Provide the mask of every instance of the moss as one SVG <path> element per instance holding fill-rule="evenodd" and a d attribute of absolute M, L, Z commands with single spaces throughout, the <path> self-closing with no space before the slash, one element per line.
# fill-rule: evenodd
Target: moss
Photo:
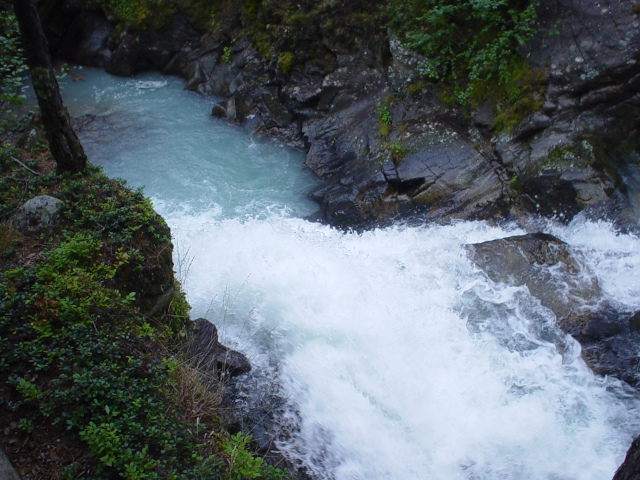
<path fill-rule="evenodd" d="M 407 148 L 395 142 L 391 143 L 385 143 L 384 148 L 390 152 L 392 159 L 396 165 L 407 153 Z"/>
<path fill-rule="evenodd" d="M 378 134 L 383 138 L 387 138 L 390 134 L 391 128 L 390 124 L 386 123 L 380 123 L 379 126 L 378 130 Z"/>
<path fill-rule="evenodd" d="M 279 52 L 277 58 L 278 67 L 279 67 L 283 74 L 287 75 L 290 71 L 293 66 L 296 62 L 296 58 L 292 52 Z"/>
<path fill-rule="evenodd" d="M 519 193 L 523 191 L 523 188 L 518 179 L 518 175 L 515 175 L 511 177 L 509 184 L 510 188 L 514 191 Z"/>
<path fill-rule="evenodd" d="M 158 30 L 162 30 L 168 27 L 171 16 L 179 11 L 173 3 L 162 0 L 102 0 L 101 5 L 106 15 L 113 17 L 126 29 L 147 30 L 145 29 Z"/>
<path fill-rule="evenodd" d="M 420 80 L 413 82 L 407 86 L 406 93 L 410 96 L 415 98 L 416 97 L 420 95 L 420 94 L 424 89 L 426 85 L 424 81 Z"/>
<path fill-rule="evenodd" d="M 368 27 L 375 26 L 377 20 L 376 16 L 370 13 L 366 12 L 358 12 L 350 15 L 349 17 L 350 23 L 363 26 L 364 27 Z"/>
<path fill-rule="evenodd" d="M 307 14 L 301 13 L 295 13 L 290 15 L 285 18 L 285 24 L 296 26 L 304 26 L 311 25 L 313 22 L 311 16 Z"/>
<path fill-rule="evenodd" d="M 452 106 L 456 104 L 457 100 L 456 101 L 455 88 L 451 85 L 445 84 L 441 84 L 437 94 L 438 99 L 444 104 L 448 106 Z"/>
<path fill-rule="evenodd" d="M 548 156 L 546 160 L 536 168 L 536 173 L 552 170 L 559 171 L 565 171 L 577 168 L 584 168 L 591 160 L 589 155 L 585 156 L 586 151 L 580 152 L 578 147 L 575 145 L 556 147 Z"/>
<path fill-rule="evenodd" d="M 204 0 L 183 0 L 181 6 L 183 10 L 188 16 L 193 26 L 200 31 L 212 31 L 221 27 L 221 23 L 218 17 L 220 8 L 217 3 L 212 4 L 211 2 Z"/>
<path fill-rule="evenodd" d="M 493 99 L 496 105 L 495 109 L 496 115 L 492 126 L 498 131 L 511 131 L 525 118 L 542 107 L 546 80 L 542 71 L 532 69 L 523 59 L 515 58 L 511 64 L 510 79 L 509 83 L 502 85 L 494 85 L 493 95 L 485 90 L 493 85 L 484 86 L 483 92 L 478 92 L 474 98 L 473 105 L 475 106 L 482 100 L 486 98 Z"/>
<path fill-rule="evenodd" d="M 596 138 L 592 137 L 582 141 L 580 144 L 583 148 L 588 148 L 590 155 L 591 153 L 592 167 L 608 175 L 614 181 L 614 188 L 620 188 L 623 184 L 621 177 L 616 164 L 619 158 L 630 151 L 638 151 L 638 145 L 628 148 L 633 144 L 623 143 L 613 146 L 604 143 Z"/>

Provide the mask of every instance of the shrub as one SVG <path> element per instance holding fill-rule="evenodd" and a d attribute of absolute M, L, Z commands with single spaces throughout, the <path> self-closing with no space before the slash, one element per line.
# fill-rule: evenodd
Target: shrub
<path fill-rule="evenodd" d="M 495 88 L 510 90 L 517 81 L 514 67 L 519 65 L 516 49 L 533 35 L 536 22 L 536 2 L 525 0 L 412 0 L 408 1 L 392 0 L 389 7 L 390 25 L 404 44 L 409 48 L 425 56 L 425 60 L 420 66 L 420 73 L 429 80 L 448 82 L 453 88 L 453 95 L 457 103 L 467 106 L 478 100 L 478 92 L 484 88 L 491 90 Z"/>
<path fill-rule="evenodd" d="M 24 104 L 24 96 L 22 92 L 23 83 L 27 73 L 27 69 L 20 42 L 16 18 L 12 13 L 5 11 L 0 11 L 0 129 L 4 131 L 9 123 L 14 122 L 17 118 L 13 111 L 18 107 Z"/>

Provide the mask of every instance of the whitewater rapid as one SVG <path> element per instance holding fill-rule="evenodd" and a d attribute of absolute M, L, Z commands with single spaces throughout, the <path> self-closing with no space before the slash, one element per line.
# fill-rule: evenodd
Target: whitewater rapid
<path fill-rule="evenodd" d="M 305 197 L 317 182 L 301 167 L 302 155 L 207 116 L 213 101 L 181 90 L 182 81 L 148 74 L 134 79 L 119 79 L 85 68 L 86 83 L 68 85 L 64 95 L 73 115 L 104 115 L 103 119 L 81 135 L 91 161 L 102 165 L 109 175 L 125 178 L 133 186 L 142 185 L 173 231 L 176 269 L 193 308 L 192 318 L 205 317 L 217 324 L 224 343 L 245 353 L 255 368 L 241 381 L 247 402 L 278 398 L 279 424 L 274 427 L 279 449 L 294 463 L 303 466 L 317 480 L 476 480 L 515 479 L 599 480 L 611 478 L 640 426 L 639 398 L 617 379 L 594 376 L 580 357 L 580 345 L 554 327 L 554 316 L 523 288 L 493 283 L 469 261 L 464 245 L 525 233 L 515 226 L 494 227 L 482 222 L 460 222 L 445 226 L 398 226 L 361 233 L 340 231 L 302 219 L 317 207 Z M 546 223 L 545 230 L 567 242 L 587 259 L 608 298 L 632 311 L 640 309 L 640 240 L 632 234 L 619 234 L 610 224 L 578 218 L 568 226 Z"/>

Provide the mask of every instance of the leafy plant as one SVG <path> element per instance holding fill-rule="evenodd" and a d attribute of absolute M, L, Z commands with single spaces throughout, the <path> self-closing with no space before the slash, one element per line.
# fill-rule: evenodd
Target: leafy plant
<path fill-rule="evenodd" d="M 392 159 L 396 162 L 400 160 L 406 155 L 407 151 L 406 147 L 403 146 L 395 142 L 391 143 L 385 143 L 383 147 L 390 151 Z"/>
<path fill-rule="evenodd" d="M 536 10 L 537 2 L 525 0 L 412 0 L 408 1 L 392 0 L 389 7 L 390 25 L 404 44 L 426 58 L 419 67 L 423 76 L 433 81 L 444 81 L 453 86 L 453 95 L 456 101 L 463 106 L 472 104 L 478 99 L 481 86 L 491 85 L 508 89 L 516 80 L 514 70 L 518 65 L 516 49 L 534 34 L 537 19 Z"/>
<path fill-rule="evenodd" d="M 381 137 L 386 138 L 390 133 L 392 121 L 390 107 L 393 97 L 389 95 L 384 100 L 378 99 L 376 102 L 376 106 L 377 118 L 379 126 L 378 132 Z"/>
<path fill-rule="evenodd" d="M 230 63 L 231 61 L 231 49 L 229 46 L 225 46 L 223 49 L 220 59 L 222 63 Z"/>
<path fill-rule="evenodd" d="M 15 109 L 24 104 L 23 84 L 28 70 L 21 47 L 16 18 L 10 11 L 0 11 L 0 127 L 4 130 L 9 122 L 15 122 L 18 117 L 13 113 Z"/>

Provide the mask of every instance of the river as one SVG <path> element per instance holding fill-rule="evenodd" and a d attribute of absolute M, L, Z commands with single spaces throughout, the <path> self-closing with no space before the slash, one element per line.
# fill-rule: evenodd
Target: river
<path fill-rule="evenodd" d="M 80 135 L 91 162 L 102 166 L 110 176 L 123 178 L 133 187 L 141 186 L 173 230 L 176 269 L 193 308 L 192 318 L 205 317 L 217 324 L 224 343 L 245 353 L 255 368 L 241 383 L 241 399 L 250 408 L 252 403 L 279 408 L 279 449 L 294 463 L 303 465 L 314 479 L 331 480 L 535 480 L 610 480 L 635 435 L 640 433 L 639 398 L 616 379 L 594 376 L 581 359 L 579 344 L 558 331 L 556 343 L 536 336 L 535 322 L 554 322 L 554 317 L 523 289 L 493 283 L 469 261 L 463 245 L 524 233 L 517 226 L 495 227 L 483 222 L 460 222 L 446 226 L 398 226 L 352 234 L 303 220 L 318 208 L 306 196 L 318 182 L 302 167 L 303 155 L 209 116 L 214 100 L 183 91 L 183 81 L 150 73 L 126 80 L 87 68 L 76 71 L 85 81 L 67 81 L 63 96 L 73 116 L 98 115 Z M 640 240 L 632 234 L 619 234 L 610 224 L 578 218 L 566 226 L 546 222 L 544 230 L 559 237 L 587 257 L 608 298 L 632 310 L 640 309 Z"/>

